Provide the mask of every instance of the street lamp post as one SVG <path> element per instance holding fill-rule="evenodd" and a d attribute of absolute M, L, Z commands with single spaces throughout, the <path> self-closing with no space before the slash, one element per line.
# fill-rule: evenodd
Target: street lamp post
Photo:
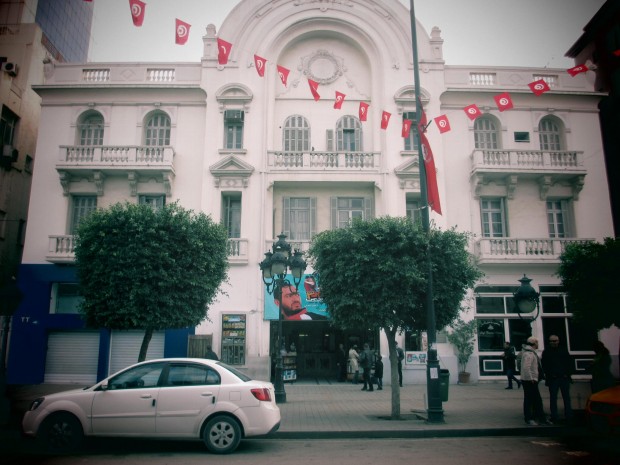
<path fill-rule="evenodd" d="M 278 240 L 272 247 L 273 252 L 265 252 L 265 258 L 259 265 L 266 288 L 267 294 L 274 295 L 280 294 L 278 300 L 279 304 L 278 309 L 278 331 L 276 349 L 275 386 L 275 397 L 277 403 L 286 403 L 286 394 L 284 386 L 283 375 L 282 344 L 282 292 L 284 285 L 292 285 L 286 278 L 288 269 L 290 269 L 293 280 L 293 284 L 297 290 L 306 268 L 306 262 L 302 259 L 303 253 L 297 250 L 291 256 L 291 245 L 285 240 L 287 236 L 283 233 L 278 236 Z"/>
<path fill-rule="evenodd" d="M 532 314 L 536 309 L 536 314 L 532 317 L 528 317 L 530 323 L 536 320 L 539 315 L 540 310 L 539 301 L 540 294 L 530 285 L 531 279 L 524 274 L 522 278 L 518 281 L 522 284 L 513 295 L 516 311 L 521 319 L 525 319 L 521 314 Z"/>

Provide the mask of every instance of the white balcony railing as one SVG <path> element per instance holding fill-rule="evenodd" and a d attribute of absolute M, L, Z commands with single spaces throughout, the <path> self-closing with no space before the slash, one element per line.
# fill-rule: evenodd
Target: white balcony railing
<path fill-rule="evenodd" d="M 539 238 L 481 238 L 476 243 L 476 254 L 481 264 L 490 263 L 527 263 L 546 262 L 559 263 L 559 258 L 568 244 L 592 242 L 595 239 Z"/>
<path fill-rule="evenodd" d="M 497 169 L 514 171 L 523 170 L 538 170 L 563 171 L 572 169 L 577 170 L 583 170 L 583 152 L 575 151 L 550 151 L 528 150 L 475 150 L 472 155 L 473 167 L 474 171 L 488 169 L 492 170 Z"/>
<path fill-rule="evenodd" d="M 59 164 L 87 167 L 90 165 L 99 167 L 103 165 L 152 166 L 160 165 L 163 166 L 172 165 L 174 154 L 173 148 L 169 146 L 60 146 L 59 160 Z"/>
<path fill-rule="evenodd" d="M 349 171 L 353 170 L 362 171 L 378 171 L 380 154 L 376 152 L 296 152 L 270 151 L 268 154 L 268 166 L 274 170 L 294 170 Z"/>
<path fill-rule="evenodd" d="M 75 259 L 75 244 L 73 235 L 49 235 L 48 252 L 46 256 L 47 261 L 53 263 L 73 263 Z M 248 263 L 248 239 L 229 239 L 227 245 L 227 253 L 230 264 Z"/>

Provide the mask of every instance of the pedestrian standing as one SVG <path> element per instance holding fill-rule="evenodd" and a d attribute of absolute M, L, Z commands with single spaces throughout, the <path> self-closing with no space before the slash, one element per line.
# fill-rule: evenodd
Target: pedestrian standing
<path fill-rule="evenodd" d="M 561 393 L 564 406 L 564 411 L 565 419 L 569 421 L 573 418 L 570 395 L 570 384 L 572 384 L 573 362 L 566 347 L 560 345 L 559 335 L 550 335 L 548 339 L 550 346 L 543 351 L 541 359 L 542 364 L 545 375 L 545 383 L 549 390 L 550 398 L 550 420 L 553 422 L 558 421 L 558 411 L 557 406 L 558 392 Z"/>
<path fill-rule="evenodd" d="M 611 359 L 610 352 L 602 342 L 597 340 L 594 344 L 594 348 L 595 356 L 591 368 L 592 379 L 591 380 L 591 392 L 594 393 L 608 388 L 614 386 L 615 382 L 610 370 L 611 364 Z"/>
<path fill-rule="evenodd" d="M 552 424 L 546 419 L 544 411 L 542 399 L 539 391 L 538 384 L 544 375 L 539 357 L 536 351 L 538 347 L 538 340 L 534 337 L 529 337 L 523 346 L 521 357 L 521 380 L 523 385 L 524 395 L 523 408 L 525 421 L 527 425 L 534 426 L 541 424 Z"/>
<path fill-rule="evenodd" d="M 343 344 L 339 344 L 339 346 L 336 357 L 337 367 L 337 378 L 338 382 L 342 382 L 346 381 L 347 371 L 347 355 L 344 348 Z"/>
<path fill-rule="evenodd" d="M 382 390 L 383 384 L 383 366 L 382 357 L 379 351 L 375 354 L 374 377 L 376 378 L 377 386 L 377 390 Z"/>
<path fill-rule="evenodd" d="M 349 364 L 351 371 L 353 374 L 352 384 L 358 384 L 359 380 L 359 355 L 357 351 L 358 348 L 357 345 L 353 345 L 350 349 L 348 354 L 349 360 Z"/>
<path fill-rule="evenodd" d="M 371 392 L 374 390 L 373 385 L 371 381 L 371 369 L 375 362 L 373 354 L 369 347 L 369 343 L 365 343 L 363 347 L 363 351 L 359 354 L 359 363 L 363 371 L 363 385 L 362 392 L 367 390 Z"/>
<path fill-rule="evenodd" d="M 507 340 L 504 345 L 504 355 L 502 356 L 508 382 L 508 386 L 504 389 L 513 389 L 513 379 L 517 384 L 518 388 L 521 388 L 521 382 L 515 377 L 516 367 L 516 356 L 515 349 Z"/>
<path fill-rule="evenodd" d="M 206 349 L 206 354 L 204 358 L 218 361 L 219 359 L 217 355 L 212 349 L 213 348 L 209 345 Z"/>
<path fill-rule="evenodd" d="M 397 363 L 397 367 L 399 382 L 399 386 L 402 387 L 403 385 L 402 363 L 405 357 L 403 349 L 398 346 L 398 342 L 396 342 Z"/>

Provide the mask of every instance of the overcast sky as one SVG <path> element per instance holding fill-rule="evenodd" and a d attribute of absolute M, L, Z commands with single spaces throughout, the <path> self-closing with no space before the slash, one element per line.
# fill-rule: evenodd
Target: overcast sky
<path fill-rule="evenodd" d="M 537 67 L 566 68 L 573 66 L 573 61 L 563 56 L 580 36 L 584 27 L 606 0 L 415 0 L 416 17 L 429 33 L 433 26 L 438 26 L 442 31 L 444 58 L 448 65 L 530 66 Z M 202 37 L 208 24 L 214 23 L 218 30 L 227 15 L 239 1 L 235 0 L 146 0 L 146 14 L 142 27 L 135 27 L 132 22 L 128 0 L 94 0 L 94 16 L 90 54 L 90 61 L 99 62 L 133 61 L 140 62 L 200 62 L 203 49 Z M 174 23 L 176 17 L 191 24 L 190 38 L 184 46 L 174 44 Z M 408 9 L 410 0 L 400 0 Z"/>

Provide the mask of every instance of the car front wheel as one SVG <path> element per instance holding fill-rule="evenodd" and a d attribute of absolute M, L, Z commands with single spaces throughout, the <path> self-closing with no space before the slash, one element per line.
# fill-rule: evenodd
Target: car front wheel
<path fill-rule="evenodd" d="M 59 453 L 68 452 L 76 449 L 81 443 L 84 435 L 82 427 L 78 419 L 68 413 L 57 413 L 49 416 L 41 425 L 38 436 L 40 440 L 48 451 Z"/>
<path fill-rule="evenodd" d="M 203 439 L 208 449 L 212 452 L 218 454 L 225 454 L 233 452 L 239 444 L 241 439 L 241 430 L 236 420 L 227 416 L 216 416 L 207 423 L 203 432 Z"/>

